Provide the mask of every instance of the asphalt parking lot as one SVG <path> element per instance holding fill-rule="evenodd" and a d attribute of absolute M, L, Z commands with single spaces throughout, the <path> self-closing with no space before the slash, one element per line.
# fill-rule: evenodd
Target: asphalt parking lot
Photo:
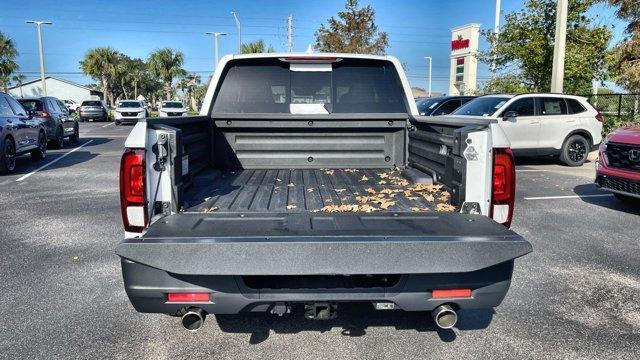
<path fill-rule="evenodd" d="M 119 212 L 118 169 L 123 142 L 132 127 L 101 123 L 81 123 L 81 143 L 49 151 L 46 159 L 35 163 L 27 157 L 19 158 L 16 174 L 0 177 L 0 357 L 13 359 L 42 358 L 268 358 L 272 359 L 353 358 L 619 358 L 638 359 L 640 355 L 640 206 L 623 205 L 612 196 L 594 188 L 592 163 L 576 170 L 544 160 L 518 160 L 517 207 L 513 229 L 531 241 L 535 252 L 517 261 L 511 290 L 502 305 L 494 311 L 463 312 L 456 331 L 438 331 L 427 313 L 412 314 L 398 311 L 380 312 L 363 305 L 341 306 L 339 319 L 323 322 L 305 320 L 300 310 L 280 318 L 264 314 L 208 318 L 203 329 L 194 334 L 181 329 L 179 318 L 135 313 L 123 290 L 119 261 L 113 250 L 123 234 Z"/>

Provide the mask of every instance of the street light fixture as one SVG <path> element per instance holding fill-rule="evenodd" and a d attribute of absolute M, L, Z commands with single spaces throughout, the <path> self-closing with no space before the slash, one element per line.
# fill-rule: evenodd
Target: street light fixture
<path fill-rule="evenodd" d="M 428 97 L 431 97 L 431 92 L 432 74 L 432 57 L 424 57 L 429 61 L 428 70 L 429 68 L 428 85 Z"/>
<path fill-rule="evenodd" d="M 218 39 L 219 36 L 226 36 L 227 34 L 228 33 L 212 32 L 205 32 L 206 35 L 213 35 L 214 39 L 214 55 L 215 59 L 214 66 L 214 72 L 217 67 L 217 65 L 219 61 Z"/>
<path fill-rule="evenodd" d="M 42 38 L 41 25 L 45 24 L 46 25 L 52 25 L 53 23 L 49 21 L 27 20 L 26 23 L 29 24 L 36 24 L 37 33 L 38 39 L 39 52 L 40 68 L 41 81 L 43 93 L 45 97 L 47 94 L 45 79 L 45 74 L 44 55 Z"/>
<path fill-rule="evenodd" d="M 236 13 L 235 12 L 231 12 L 232 17 L 233 16 L 237 29 L 237 33 L 238 37 L 237 39 L 238 43 L 238 47 L 237 52 L 240 53 L 241 53 L 241 24 L 239 19 L 238 18 Z"/>

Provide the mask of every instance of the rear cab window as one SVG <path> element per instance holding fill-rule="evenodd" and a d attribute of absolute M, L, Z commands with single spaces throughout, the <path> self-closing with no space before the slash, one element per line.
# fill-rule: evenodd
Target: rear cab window
<path fill-rule="evenodd" d="M 408 113 L 403 90 L 398 74 L 390 62 L 379 60 L 345 59 L 336 62 L 319 64 L 304 64 L 283 62 L 278 59 L 258 59 L 233 62 L 225 70 L 215 98 L 213 114 L 238 113 L 325 114 L 338 113 Z"/>

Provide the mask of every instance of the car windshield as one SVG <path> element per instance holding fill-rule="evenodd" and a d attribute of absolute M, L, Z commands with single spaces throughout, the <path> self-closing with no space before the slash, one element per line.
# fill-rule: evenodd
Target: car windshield
<path fill-rule="evenodd" d="M 28 111 L 42 111 L 43 109 L 43 105 L 41 101 L 39 100 L 28 100 L 20 99 L 22 100 L 18 100 L 23 107 Z"/>
<path fill-rule="evenodd" d="M 82 104 L 82 106 L 102 106 L 101 102 L 99 101 L 84 101 Z"/>
<path fill-rule="evenodd" d="M 426 98 L 428 99 L 423 99 L 419 100 L 416 104 L 418 109 L 418 112 L 422 115 L 428 115 L 432 112 L 434 111 L 438 104 L 440 104 L 442 100 L 442 98 Z"/>
<path fill-rule="evenodd" d="M 453 112 L 452 115 L 486 116 L 491 116 L 507 102 L 510 99 L 506 97 L 481 97 L 470 101 Z"/>
<path fill-rule="evenodd" d="M 136 101 L 123 101 L 118 104 L 118 107 L 125 108 L 138 108 L 142 107 L 140 103 Z"/>
<path fill-rule="evenodd" d="M 163 108 L 182 108 L 183 106 L 181 102 L 164 102 L 162 105 Z"/>

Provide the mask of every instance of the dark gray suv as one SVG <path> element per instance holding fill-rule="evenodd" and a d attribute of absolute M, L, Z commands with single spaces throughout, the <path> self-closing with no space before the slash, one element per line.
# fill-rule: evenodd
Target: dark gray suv
<path fill-rule="evenodd" d="M 46 132 L 41 122 L 32 118 L 22 106 L 8 94 L 0 92 L 0 174 L 10 173 L 15 169 L 16 157 L 26 153 L 30 153 L 32 158 L 39 160 L 46 156 L 47 141 Z"/>
<path fill-rule="evenodd" d="M 48 97 L 23 98 L 17 100 L 34 120 L 39 120 L 46 129 L 47 139 L 57 148 L 63 148 L 66 137 L 70 142 L 75 143 L 79 141 L 79 129 L 77 117 L 71 117 L 68 108 L 57 98 L 48 96 Z"/>

